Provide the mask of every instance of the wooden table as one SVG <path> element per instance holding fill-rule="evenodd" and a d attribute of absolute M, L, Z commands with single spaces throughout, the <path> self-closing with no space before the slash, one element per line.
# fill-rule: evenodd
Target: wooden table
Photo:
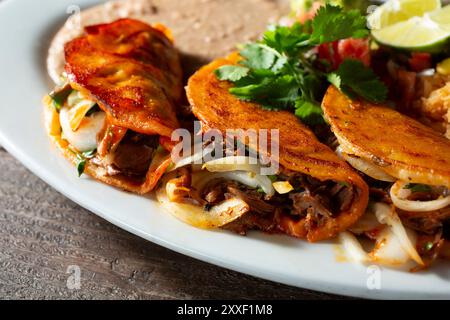
<path fill-rule="evenodd" d="M 62 298 L 77 299 L 292 299 L 327 299 L 336 297 L 330 295 L 303 290 L 258 279 L 198 261 L 176 253 L 137 237 L 114 226 L 77 205 L 54 190 L 27 170 L 0 146 L 0 298 L 39 299 L 58 299 Z M 68 289 L 67 280 L 74 274 L 71 268 L 67 274 L 69 266 L 79 266 L 81 273 L 81 289 Z"/>

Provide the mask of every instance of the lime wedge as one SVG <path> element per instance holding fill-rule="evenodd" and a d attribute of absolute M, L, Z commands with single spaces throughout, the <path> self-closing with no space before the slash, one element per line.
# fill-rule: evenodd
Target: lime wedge
<path fill-rule="evenodd" d="M 441 8 L 441 0 L 389 0 L 375 10 L 372 14 L 368 16 L 368 20 L 371 30 L 378 30 L 409 19 L 416 16 L 423 16 L 427 12 L 433 11 Z"/>
<path fill-rule="evenodd" d="M 449 48 L 450 30 L 450 5 L 445 7 L 423 15 L 413 17 L 408 20 L 397 23 L 378 30 L 372 30 L 372 34 L 376 41 L 383 45 L 400 49 L 433 53 L 438 53 Z"/>

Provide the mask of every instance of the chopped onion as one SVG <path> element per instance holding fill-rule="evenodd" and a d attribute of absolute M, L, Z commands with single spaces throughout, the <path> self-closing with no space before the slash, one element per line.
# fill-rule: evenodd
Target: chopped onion
<path fill-rule="evenodd" d="M 287 181 L 276 181 L 278 182 L 273 182 L 272 184 L 275 190 L 280 194 L 284 194 L 288 193 L 294 189 L 292 185 Z"/>
<path fill-rule="evenodd" d="M 395 178 L 385 172 L 378 166 L 360 158 L 356 156 L 347 153 L 343 151 L 341 147 L 337 147 L 336 152 L 343 158 L 353 167 L 358 170 L 375 179 L 388 182 L 394 182 Z"/>
<path fill-rule="evenodd" d="M 257 159 L 244 156 L 229 156 L 231 157 L 226 157 L 214 160 L 208 162 L 203 165 L 203 169 L 205 169 L 211 172 L 220 172 L 239 171 L 243 171 L 252 172 L 256 174 L 261 173 L 261 165 L 257 163 L 251 163 L 253 162 L 257 162 Z"/>
<path fill-rule="evenodd" d="M 346 252 L 352 260 L 362 263 L 370 261 L 370 257 L 368 255 L 364 250 L 359 242 L 353 234 L 349 232 L 345 231 L 345 232 L 340 233 L 338 237 L 339 241 L 344 248 Z"/>
<path fill-rule="evenodd" d="M 215 172 L 217 173 L 202 172 L 194 173 L 192 177 L 192 184 L 197 190 L 201 190 L 205 187 L 208 182 L 212 180 L 221 178 L 227 180 L 236 181 L 241 183 L 252 188 L 256 188 L 260 187 L 264 192 L 267 196 L 273 196 L 276 190 L 273 188 L 271 180 L 266 176 L 259 175 L 251 172 L 237 171 L 232 171 L 230 172 Z"/>
<path fill-rule="evenodd" d="M 374 211 L 377 218 L 380 223 L 388 225 L 398 240 L 403 249 L 408 253 L 410 257 L 420 265 L 424 265 L 424 262 L 422 260 L 415 247 L 415 240 L 410 238 L 407 233 L 400 219 L 395 211 L 395 208 L 383 203 L 375 203 L 373 206 Z"/>
<path fill-rule="evenodd" d="M 407 184 L 398 180 L 390 189 L 390 195 L 393 202 L 396 207 L 402 210 L 413 212 L 426 212 L 439 210 L 444 208 L 450 205 L 450 195 L 435 200 L 427 201 L 414 201 L 405 199 L 408 194 L 403 192 L 404 186 Z"/>
<path fill-rule="evenodd" d="M 163 207 L 177 218 L 182 221 L 195 227 L 207 229 L 218 228 L 230 223 L 246 214 L 250 209 L 247 203 L 238 198 L 233 198 L 226 200 L 206 211 L 202 207 L 192 204 L 171 202 L 168 198 L 164 186 L 155 191 L 158 200 Z"/>

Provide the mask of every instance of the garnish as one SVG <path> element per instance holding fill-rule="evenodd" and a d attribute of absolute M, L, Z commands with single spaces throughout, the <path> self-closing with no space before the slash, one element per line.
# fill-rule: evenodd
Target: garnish
<path fill-rule="evenodd" d="M 319 102 L 326 87 L 324 84 L 327 80 L 336 85 L 346 94 L 361 97 L 373 102 L 381 102 L 385 100 L 387 89 L 372 71 L 357 60 L 345 61 L 337 71 L 331 73 L 323 71 L 323 66 L 317 60 L 313 50 L 318 45 L 348 38 L 363 38 L 368 36 L 369 32 L 366 26 L 366 20 L 358 10 L 345 11 L 340 7 L 329 5 L 320 8 L 314 19 L 304 24 L 296 23 L 292 27 L 277 26 L 271 27 L 265 32 L 262 40 L 242 46 L 240 52 L 242 59 L 238 65 L 226 65 L 217 69 L 215 73 L 219 80 L 226 80 L 235 84 L 229 91 L 241 100 L 257 102 L 269 110 L 286 109 L 293 109 L 298 117 L 308 124 L 323 123 L 322 110 Z"/>
<path fill-rule="evenodd" d="M 427 242 L 426 244 L 425 242 L 424 249 L 427 251 L 433 250 L 432 249 L 434 246 L 433 242 Z"/>
<path fill-rule="evenodd" d="M 350 188 L 351 186 L 351 184 L 347 182 L 343 181 L 337 182 L 340 183 L 338 184 L 344 187 Z"/>
<path fill-rule="evenodd" d="M 369 32 L 366 26 L 367 26 L 366 18 L 362 16 L 360 10 L 354 10 L 344 11 L 341 7 L 337 6 L 328 5 L 321 8 L 318 12 L 312 23 L 313 30 L 312 37 L 313 41 L 316 45 L 319 44 L 327 43 L 342 39 L 353 38 L 364 38 L 368 36 Z"/>
<path fill-rule="evenodd" d="M 412 193 L 423 192 L 431 192 L 432 190 L 432 189 L 429 185 L 411 183 L 404 186 L 404 189 L 409 189 Z"/>
<path fill-rule="evenodd" d="M 354 98 L 357 96 L 361 96 L 370 101 L 375 102 L 381 102 L 386 99 L 387 91 L 386 86 L 381 82 L 380 82 L 375 74 L 371 69 L 366 67 L 360 60 L 345 60 L 340 66 L 338 70 L 328 75 L 327 79 L 349 97 Z"/>
<path fill-rule="evenodd" d="M 52 99 L 54 108 L 59 112 L 62 107 L 70 94 L 73 90 L 69 84 L 67 83 L 57 88 L 48 95 Z"/>
<path fill-rule="evenodd" d="M 79 178 L 84 172 L 86 165 L 88 159 L 92 159 L 95 156 L 97 149 L 93 149 L 93 150 L 86 151 L 81 153 L 73 151 L 76 155 L 76 165 Z"/>

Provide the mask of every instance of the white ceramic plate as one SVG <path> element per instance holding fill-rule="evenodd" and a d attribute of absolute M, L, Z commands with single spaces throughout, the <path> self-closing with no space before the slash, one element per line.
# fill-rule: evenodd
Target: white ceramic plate
<path fill-rule="evenodd" d="M 382 268 L 370 268 L 345 262 L 338 262 L 335 243 L 310 244 L 283 236 L 273 236 L 255 232 L 245 238 L 228 232 L 198 230 L 180 222 L 162 210 L 154 200 L 126 193 L 87 178 L 77 178 L 75 171 L 50 143 L 44 131 L 42 116 L 41 98 L 52 86 L 45 70 L 45 56 L 49 42 L 53 34 L 66 18 L 66 10 L 69 5 L 78 4 L 84 9 L 96 1 L 84 0 L 7 0 L 0 3 L 0 144 L 33 172 L 57 190 L 76 202 L 114 224 L 141 237 L 186 255 L 244 273 L 290 285 L 337 294 L 373 298 L 450 298 L 450 269 L 448 264 L 442 264 L 429 271 L 413 274 L 405 271 Z"/>

